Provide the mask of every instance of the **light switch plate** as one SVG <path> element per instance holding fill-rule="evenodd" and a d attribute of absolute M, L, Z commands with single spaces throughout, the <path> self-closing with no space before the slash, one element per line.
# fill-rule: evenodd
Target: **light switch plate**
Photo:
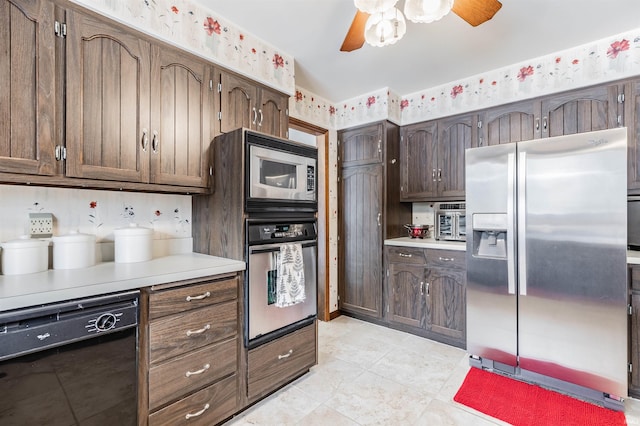
<path fill-rule="evenodd" d="M 51 237 L 53 233 L 53 217 L 51 213 L 29 213 L 29 234 L 31 238 L 44 238 Z"/>

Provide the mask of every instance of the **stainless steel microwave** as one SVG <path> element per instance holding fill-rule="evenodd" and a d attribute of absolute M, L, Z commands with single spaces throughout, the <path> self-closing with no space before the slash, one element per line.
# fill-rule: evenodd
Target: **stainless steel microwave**
<path fill-rule="evenodd" d="M 246 211 L 317 211 L 317 149 L 311 146 L 254 132 L 246 131 L 245 135 L 246 175 Z"/>
<path fill-rule="evenodd" d="M 437 203 L 434 205 L 435 215 L 435 236 L 436 240 L 458 241 L 466 241 L 466 223 L 465 202 L 452 202 L 450 203 Z"/>

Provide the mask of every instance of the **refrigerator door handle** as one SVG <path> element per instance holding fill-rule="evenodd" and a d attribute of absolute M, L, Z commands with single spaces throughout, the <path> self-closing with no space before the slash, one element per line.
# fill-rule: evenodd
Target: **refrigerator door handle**
<path fill-rule="evenodd" d="M 507 247 L 507 262 L 508 284 L 508 294 L 516 294 L 516 281 L 515 264 L 516 260 L 515 245 L 515 218 L 514 214 L 515 206 L 515 184 L 516 180 L 515 159 L 515 151 L 507 155 L 507 172 L 508 176 L 507 189 L 507 239 L 506 243 Z"/>
<path fill-rule="evenodd" d="M 519 152 L 518 171 L 518 178 L 517 180 L 518 190 L 517 194 L 518 198 L 517 214 L 518 218 L 518 265 L 519 291 L 520 295 L 525 296 L 527 295 L 527 276 L 526 253 L 526 242 L 525 238 L 526 232 L 526 183 L 525 179 L 526 175 L 526 152 Z"/>

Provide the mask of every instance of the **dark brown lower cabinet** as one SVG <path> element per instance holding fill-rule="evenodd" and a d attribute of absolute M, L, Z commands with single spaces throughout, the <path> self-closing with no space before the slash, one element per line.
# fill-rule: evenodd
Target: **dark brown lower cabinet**
<path fill-rule="evenodd" d="M 390 326 L 435 340 L 462 348 L 466 348 L 466 285 L 465 252 L 457 251 L 407 247 L 385 246 L 386 278 L 387 299 L 386 320 Z"/>
<path fill-rule="evenodd" d="M 630 370 L 628 383 L 629 391 L 629 395 L 636 398 L 640 398 L 640 265 L 631 265 L 629 268 L 630 292 L 630 308 L 629 327 L 629 356 Z"/>

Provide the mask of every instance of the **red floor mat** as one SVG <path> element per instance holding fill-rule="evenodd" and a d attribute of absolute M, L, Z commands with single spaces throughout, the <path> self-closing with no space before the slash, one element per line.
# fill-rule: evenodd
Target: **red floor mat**
<path fill-rule="evenodd" d="M 611 410 L 533 385 L 522 382 L 476 368 L 471 368 L 464 381 L 454 398 L 458 402 L 490 416 L 517 426 L 622 426 L 627 425 L 624 413 Z"/>

